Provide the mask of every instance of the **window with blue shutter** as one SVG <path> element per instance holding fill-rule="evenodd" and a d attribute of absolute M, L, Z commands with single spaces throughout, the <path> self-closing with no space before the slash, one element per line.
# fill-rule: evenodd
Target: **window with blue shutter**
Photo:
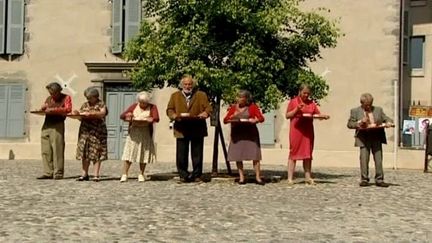
<path fill-rule="evenodd" d="M 0 0 L 0 55 L 3 54 L 13 55 L 18 54 L 23 54 L 24 48 L 23 49 L 24 41 L 24 8 L 25 0 Z"/>
<path fill-rule="evenodd" d="M 141 21 L 141 0 L 112 0 L 112 28 L 111 49 L 112 53 L 117 54 L 122 52 L 127 42 L 137 34 L 139 30 Z"/>
<path fill-rule="evenodd" d="M 139 31 L 141 20 L 141 0 L 126 0 L 125 5 L 125 38 L 124 43 L 126 43 L 136 35 Z"/>
<path fill-rule="evenodd" d="M 7 107 L 8 87 L 5 85 L 1 85 L 0 83 L 0 114 L 7 114 L 8 107 Z M 7 125 L 7 116 L 3 115 L 0 115 L 0 137 L 6 137 Z"/>
<path fill-rule="evenodd" d="M 122 52 L 122 47 L 123 25 L 123 0 L 113 0 L 112 5 L 112 45 L 111 50 L 112 48 L 112 53 L 116 54 Z"/>
<path fill-rule="evenodd" d="M 267 145 L 271 145 L 275 144 L 275 111 L 271 111 L 264 114 L 265 120 L 263 123 L 258 124 L 258 128 L 260 137 L 260 140 L 261 144 Z"/>
<path fill-rule="evenodd" d="M 7 130 L 6 137 L 23 137 L 25 134 L 24 122 L 25 120 L 25 89 L 24 85 L 20 84 L 9 84 L 8 102 L 7 123 Z"/>
<path fill-rule="evenodd" d="M 5 38 L 6 30 L 5 32 L 6 14 L 6 0 L 0 0 L 0 54 L 4 54 L 5 50 Z"/>
<path fill-rule="evenodd" d="M 23 48 L 24 26 L 24 0 L 8 0 L 7 8 L 8 8 L 7 16 L 6 47 L 6 54 L 23 54 Z"/>
<path fill-rule="evenodd" d="M 0 138 L 12 138 L 23 137 L 25 134 L 25 85 L 18 83 L 10 83 L 6 84 L 0 84 L 0 114 L 5 114 L 0 117 Z"/>

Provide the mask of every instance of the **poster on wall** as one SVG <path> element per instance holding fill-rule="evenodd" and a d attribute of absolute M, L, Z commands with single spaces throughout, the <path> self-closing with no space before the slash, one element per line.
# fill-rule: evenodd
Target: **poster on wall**
<path fill-rule="evenodd" d="M 431 119 L 432 118 L 419 118 L 419 132 L 424 133 L 426 128 L 429 123 L 430 125 Z"/>
<path fill-rule="evenodd" d="M 415 130 L 415 120 L 404 120 L 403 123 L 403 134 L 407 134 L 410 135 L 414 134 Z"/>

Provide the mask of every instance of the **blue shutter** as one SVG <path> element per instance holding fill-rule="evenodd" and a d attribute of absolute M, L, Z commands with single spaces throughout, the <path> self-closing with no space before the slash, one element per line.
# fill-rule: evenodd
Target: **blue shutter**
<path fill-rule="evenodd" d="M 123 24 L 122 26 L 123 18 L 123 0 L 113 0 L 112 3 L 112 40 L 111 38 L 112 43 L 111 52 L 115 54 L 120 53 L 122 52 L 122 48 L 123 44 L 122 40 Z"/>
<path fill-rule="evenodd" d="M 119 138 L 118 140 L 119 128 L 120 119 L 119 117 L 121 113 L 119 105 L 120 101 L 120 94 L 113 92 L 106 92 L 106 104 L 109 111 L 106 120 L 107 129 L 108 133 L 107 141 L 108 145 L 108 159 L 119 159 Z"/>
<path fill-rule="evenodd" d="M 25 86 L 22 84 L 10 84 L 9 87 L 8 100 L 7 123 L 7 128 L 6 137 L 23 137 L 25 134 L 24 121 L 25 123 Z"/>
<path fill-rule="evenodd" d="M 126 43 L 131 39 L 136 36 L 139 31 L 141 20 L 141 0 L 125 0 L 125 36 L 124 40 L 125 39 L 124 43 Z"/>
<path fill-rule="evenodd" d="M 258 125 L 259 132 L 260 136 L 260 140 L 261 144 L 270 145 L 276 144 L 275 143 L 275 114 L 274 110 L 264 114 L 265 120 L 263 123 L 259 124 Z"/>
<path fill-rule="evenodd" d="M 5 20 L 6 13 L 5 15 L 6 10 L 5 8 L 6 0 L 0 0 L 0 54 L 4 54 L 5 48 Z"/>
<path fill-rule="evenodd" d="M 128 108 L 131 105 L 136 102 L 136 92 L 121 92 L 120 108 L 122 112 Z M 120 138 L 119 156 L 121 157 L 123 153 L 124 147 L 128 133 L 128 127 L 129 123 L 121 121 L 121 125 L 122 127 L 121 131 Z"/>
<path fill-rule="evenodd" d="M 6 118 L 7 110 L 7 96 L 8 89 L 7 85 L 0 84 L 0 128 L 0 137 L 2 138 L 6 137 L 7 125 L 7 116 Z"/>
<path fill-rule="evenodd" d="M 9 0 L 8 9 L 7 33 L 6 50 L 6 54 L 22 54 L 23 52 L 24 25 L 24 0 Z"/>

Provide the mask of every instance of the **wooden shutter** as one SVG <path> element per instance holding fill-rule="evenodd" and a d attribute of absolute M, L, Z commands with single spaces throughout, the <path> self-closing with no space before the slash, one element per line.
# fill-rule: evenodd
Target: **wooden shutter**
<path fill-rule="evenodd" d="M 6 54 L 23 54 L 24 25 L 24 0 L 9 0 L 8 5 L 8 14 L 7 29 Z"/>
<path fill-rule="evenodd" d="M 141 20 L 141 0 L 125 0 L 125 35 L 124 42 L 125 44 L 131 39 L 136 36 L 139 31 Z"/>
<path fill-rule="evenodd" d="M 7 113 L 7 102 L 8 94 L 7 96 L 8 89 L 7 85 L 1 84 L 0 85 L 0 114 L 3 114 L 1 115 L 0 116 L 0 137 L 2 138 L 6 137 L 7 125 L 7 119 L 6 115 Z"/>
<path fill-rule="evenodd" d="M 25 86 L 22 84 L 9 84 L 8 100 L 7 123 L 7 128 L 6 137 L 23 137 L 25 134 L 25 126 L 24 128 L 25 120 Z"/>
<path fill-rule="evenodd" d="M 4 54 L 5 50 L 5 24 L 6 18 L 5 20 L 6 14 L 6 9 L 5 8 L 6 0 L 0 0 L 0 54 Z"/>
<path fill-rule="evenodd" d="M 115 92 L 106 92 L 106 104 L 109 111 L 107 116 L 106 123 L 108 135 L 107 139 L 108 147 L 108 159 L 119 159 L 119 127 L 120 119 L 119 117 L 122 111 L 120 111 L 120 95 Z"/>
<path fill-rule="evenodd" d="M 123 34 L 123 24 L 122 26 L 123 18 L 123 0 L 113 0 L 112 3 L 112 39 L 111 37 L 112 44 L 111 49 L 112 53 L 117 54 L 122 52 L 123 42 L 122 38 Z"/>
<path fill-rule="evenodd" d="M 260 140 L 261 144 L 270 145 L 276 144 L 275 143 L 275 114 L 274 110 L 264 114 L 265 120 L 264 122 L 258 125 L 259 132 L 260 136 Z"/>

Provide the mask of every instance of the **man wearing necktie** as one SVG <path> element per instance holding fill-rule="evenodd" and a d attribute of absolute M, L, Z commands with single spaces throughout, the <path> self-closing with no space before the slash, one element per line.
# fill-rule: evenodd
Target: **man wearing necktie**
<path fill-rule="evenodd" d="M 375 163 L 375 182 L 378 187 L 387 187 L 390 185 L 384 182 L 384 177 L 382 161 L 382 143 L 386 144 L 387 142 L 384 128 L 393 126 L 392 121 L 388 116 L 386 116 L 381 107 L 373 106 L 373 98 L 371 94 L 367 93 L 361 95 L 360 100 L 361 106 L 351 109 L 350 117 L 346 126 L 351 129 L 356 129 L 355 134 L 355 146 L 360 148 L 360 160 L 361 178 L 360 187 L 369 186 L 369 163 L 370 153 L 372 153 Z"/>
<path fill-rule="evenodd" d="M 202 91 L 196 90 L 196 82 L 189 74 L 182 77 L 179 85 L 181 90 L 174 92 L 171 96 L 167 106 L 166 112 L 171 121 L 174 121 L 174 135 L 176 139 L 176 164 L 179 175 L 182 182 L 200 181 L 203 167 L 203 151 L 204 137 L 208 135 L 207 128 L 206 118 L 208 118 L 212 111 L 207 95 Z M 191 154 L 193 170 L 190 174 L 188 171 L 189 145 L 191 148 Z"/>

